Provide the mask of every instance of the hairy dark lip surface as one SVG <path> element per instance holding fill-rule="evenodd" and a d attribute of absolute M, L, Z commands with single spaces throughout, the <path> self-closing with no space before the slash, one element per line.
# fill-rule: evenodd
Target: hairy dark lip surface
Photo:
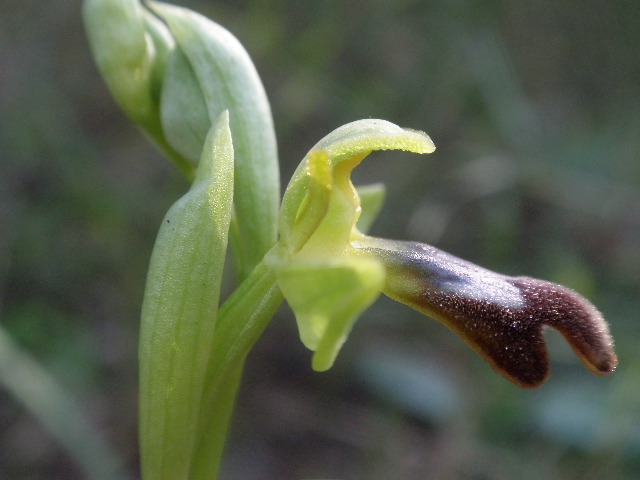
<path fill-rule="evenodd" d="M 550 282 L 528 277 L 510 277 L 493 272 L 430 246 L 414 242 L 368 239 L 355 247 L 382 259 L 388 273 L 384 293 L 389 296 L 441 322 L 458 335 L 499 373 L 514 384 L 527 388 L 539 387 L 548 377 L 551 368 L 542 330 L 550 326 L 562 334 L 588 369 L 599 375 L 607 375 L 615 370 L 617 361 L 607 323 L 594 305 L 573 290 Z"/>

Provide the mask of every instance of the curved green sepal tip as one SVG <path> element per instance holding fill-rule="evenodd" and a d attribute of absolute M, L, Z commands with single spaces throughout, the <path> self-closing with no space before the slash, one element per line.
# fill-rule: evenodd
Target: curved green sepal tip
<path fill-rule="evenodd" d="M 350 178 L 351 171 L 370 153 L 377 150 L 402 150 L 421 154 L 434 152 L 435 147 L 429 136 L 421 131 L 404 129 L 388 121 L 373 119 L 366 119 L 349 123 L 335 130 L 316 144 L 305 157 L 294 174 L 285 192 L 279 218 L 281 241 L 292 253 L 300 249 L 300 239 L 308 239 L 313 232 L 301 231 L 297 228 L 300 223 L 300 211 L 314 192 L 314 183 L 317 183 L 317 169 L 312 169 L 319 151 L 323 153 L 329 166 L 323 170 L 328 170 L 333 176 L 333 199 L 337 201 L 338 195 L 342 195 L 342 206 L 338 207 L 343 213 L 347 212 L 350 219 L 344 223 L 343 228 L 351 229 L 360 213 L 360 200 L 351 183 Z"/>
<path fill-rule="evenodd" d="M 359 153 L 369 152 L 379 150 L 400 150 L 426 154 L 435 151 L 435 146 L 430 138 L 426 133 L 416 130 L 403 128 L 385 120 L 375 119 L 363 119 L 346 124 L 338 128 L 318 142 L 312 150 L 324 149 L 333 160 L 334 164 Z"/>

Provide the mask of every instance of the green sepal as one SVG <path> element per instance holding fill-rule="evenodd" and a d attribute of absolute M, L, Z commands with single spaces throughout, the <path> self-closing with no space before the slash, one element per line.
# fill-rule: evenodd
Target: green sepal
<path fill-rule="evenodd" d="M 303 234 L 295 228 L 298 221 L 301 207 L 305 202 L 314 179 L 309 169 L 309 159 L 319 151 L 325 152 L 333 176 L 334 192 L 332 200 L 340 200 L 340 205 L 336 205 L 344 217 L 351 215 L 351 221 L 330 227 L 335 231 L 340 230 L 343 236 L 349 232 L 360 215 L 360 200 L 350 180 L 351 171 L 370 153 L 377 150 L 402 150 L 418 153 L 431 153 L 436 149 L 429 136 L 420 131 L 405 129 L 387 121 L 375 119 L 366 119 L 349 123 L 335 130 L 315 145 L 305 157 L 292 177 L 284 195 L 279 217 L 279 226 L 282 243 L 291 254 L 301 249 L 303 244 L 310 235 L 307 231 Z"/>
<path fill-rule="evenodd" d="M 220 287 L 232 207 L 233 185 L 233 149 L 226 111 L 208 134 L 193 184 L 188 192 L 171 207 L 161 225 L 151 258 L 142 310 L 139 356 L 140 364 L 140 442 L 143 477 L 156 480 L 171 480 L 189 477 L 197 434 L 202 397 L 216 322 Z"/>

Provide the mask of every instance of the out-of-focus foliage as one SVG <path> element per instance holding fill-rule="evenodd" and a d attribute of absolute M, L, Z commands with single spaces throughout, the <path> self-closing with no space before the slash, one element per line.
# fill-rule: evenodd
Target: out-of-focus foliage
<path fill-rule="evenodd" d="M 634 0 L 594 1 L 487 2 L 383 0 L 361 2 L 269 0 L 181 1 L 230 29 L 252 54 L 271 100 L 278 137 L 284 184 L 309 147 L 337 126 L 359 118 L 376 117 L 429 132 L 439 150 L 428 158 L 377 152 L 358 173 L 357 183 L 386 182 L 387 202 L 371 233 L 386 237 L 424 241 L 503 273 L 531 275 L 572 286 L 597 304 L 611 323 L 620 361 L 619 371 L 607 379 L 592 378 L 556 337 L 549 335 L 554 374 L 540 391 L 522 391 L 497 376 L 444 327 L 383 299 L 360 320 L 334 369 L 322 374 L 311 372 L 308 353 L 299 343 L 291 311 L 282 311 L 250 358 L 222 477 L 231 479 L 354 478 L 382 479 L 543 478 L 549 479 L 632 478 L 640 468 L 640 362 L 637 312 L 640 301 L 640 64 L 640 4 Z M 135 474 L 136 470 L 136 350 L 139 310 L 149 254 L 163 213 L 188 187 L 118 110 L 96 72 L 80 23 L 80 2 L 3 1 L 0 10 L 0 323 L 82 401 L 99 430 L 104 430 Z M 5 391 L 0 391 L 0 478 L 82 478 L 76 466 Z"/>

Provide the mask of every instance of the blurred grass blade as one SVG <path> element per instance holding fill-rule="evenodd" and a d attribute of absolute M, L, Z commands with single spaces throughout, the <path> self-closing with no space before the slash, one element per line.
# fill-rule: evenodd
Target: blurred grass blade
<path fill-rule="evenodd" d="M 56 381 L 27 353 L 14 343 L 4 329 L 0 327 L 0 383 L 37 418 L 66 450 L 88 478 L 95 480 L 123 480 L 132 478 L 126 474 L 118 457 L 105 442 L 97 429 L 91 427 L 91 423 L 78 405 Z"/>

